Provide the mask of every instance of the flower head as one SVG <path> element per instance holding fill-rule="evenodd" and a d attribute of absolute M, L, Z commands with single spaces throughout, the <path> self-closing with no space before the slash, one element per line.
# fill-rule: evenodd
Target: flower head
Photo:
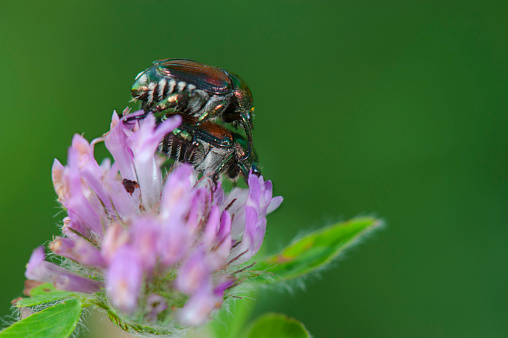
<path fill-rule="evenodd" d="M 266 229 L 266 215 L 277 208 L 282 201 L 282 197 L 272 197 L 272 183 L 251 173 L 248 178 L 248 189 L 235 188 L 226 194 L 219 183 L 205 177 L 200 180 L 191 165 L 176 163 L 167 174 L 161 168 L 161 156 L 156 152 L 162 139 L 181 123 L 181 118 L 176 116 L 157 124 L 152 115 L 134 123 L 126 123 L 114 112 L 110 132 L 89 143 L 80 135 L 74 136 L 68 155 L 68 162 L 66 166 L 55 160 L 52 170 L 53 181 L 58 200 L 67 212 L 62 229 L 63 236 L 53 240 L 48 246 L 54 254 L 67 258 L 65 268 L 46 261 L 43 247 L 35 249 L 27 266 L 26 275 L 29 279 L 52 283 L 59 289 L 94 294 L 104 308 L 110 308 L 128 321 L 143 322 L 150 321 L 165 325 L 174 320 L 185 326 L 199 325 L 207 321 L 212 311 L 220 307 L 231 288 L 238 285 L 245 271 L 236 267 L 250 260 L 260 249 Z M 105 160 L 100 164 L 94 159 L 94 145 L 103 141 L 115 161 Z M 243 271 L 240 277 L 235 271 Z"/>

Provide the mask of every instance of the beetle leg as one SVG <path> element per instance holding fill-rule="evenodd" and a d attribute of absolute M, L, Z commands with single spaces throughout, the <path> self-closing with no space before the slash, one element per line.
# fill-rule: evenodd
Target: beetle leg
<path fill-rule="evenodd" d="M 130 123 L 130 122 L 143 119 L 151 112 L 146 105 L 143 107 L 144 113 L 140 115 L 131 116 L 125 119 L 123 122 L 126 124 Z"/>
<path fill-rule="evenodd" d="M 185 92 L 178 92 L 171 94 L 168 96 L 163 100 L 157 103 L 156 107 L 155 105 L 155 109 L 159 112 L 168 109 L 173 108 L 177 109 L 180 107 L 185 107 L 186 104 L 189 98 L 189 94 Z"/>
<path fill-rule="evenodd" d="M 215 97 L 212 97 L 208 102 L 201 110 L 201 114 L 199 115 L 198 116 L 198 120 L 197 124 L 207 120 L 209 118 L 213 118 L 217 116 L 220 116 L 224 110 L 227 106 L 228 101 L 223 99 L 219 99 Z"/>
<path fill-rule="evenodd" d="M 251 126 L 249 122 L 244 114 L 242 114 L 241 117 L 242 123 L 246 133 L 248 140 L 248 144 L 246 153 L 243 157 L 238 159 L 240 162 L 244 161 L 250 157 L 253 147 L 253 143 L 252 130 Z"/>
<path fill-rule="evenodd" d="M 220 174 L 220 173 L 224 172 L 231 178 L 233 179 L 235 177 L 231 177 L 230 173 L 231 165 L 231 160 L 232 162 L 234 158 L 234 154 L 232 152 L 225 156 L 224 158 L 216 168 L 215 171 L 216 174 Z M 226 170 L 229 172 L 225 172 Z"/>
<path fill-rule="evenodd" d="M 197 141 L 195 140 L 195 136 L 193 133 L 193 139 L 190 145 L 187 146 L 186 149 L 183 162 L 188 163 L 190 163 L 195 164 L 192 162 L 192 158 L 195 154 L 195 150 L 196 151 L 199 145 Z"/>

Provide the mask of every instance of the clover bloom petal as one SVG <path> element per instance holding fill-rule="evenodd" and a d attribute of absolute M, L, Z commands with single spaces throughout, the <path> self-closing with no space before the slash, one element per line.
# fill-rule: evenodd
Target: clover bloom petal
<path fill-rule="evenodd" d="M 141 263 L 134 249 L 126 246 L 119 249 L 115 254 L 106 273 L 106 290 L 110 298 L 113 305 L 122 311 L 130 314 L 136 310 L 138 298 L 140 293 L 143 279 L 143 273 Z"/>
<path fill-rule="evenodd" d="M 71 272 L 57 265 L 45 260 L 45 254 L 44 249 L 42 246 L 35 249 L 27 265 L 25 276 L 29 279 L 44 282 L 51 283 L 58 289 L 62 290 L 89 293 L 93 293 L 99 291 L 101 287 L 101 282 L 94 281 Z"/>

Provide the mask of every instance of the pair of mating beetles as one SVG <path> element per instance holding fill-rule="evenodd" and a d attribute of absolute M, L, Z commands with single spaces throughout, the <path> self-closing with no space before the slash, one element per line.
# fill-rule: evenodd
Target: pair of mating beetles
<path fill-rule="evenodd" d="M 252 130 L 254 110 L 251 93 L 245 82 L 236 75 L 222 69 L 185 59 L 166 59 L 153 62 L 152 66 L 137 75 L 131 90 L 134 101 L 140 101 L 144 114 L 127 118 L 127 120 L 144 118 L 148 114 L 153 113 L 159 122 L 178 113 L 182 118 L 182 124 L 170 134 L 166 135 L 158 150 L 177 161 L 189 163 L 199 172 L 216 177 L 222 172 L 235 181 L 240 174 L 247 180 L 250 170 L 259 175 L 257 159 L 253 146 Z M 241 125 L 245 132 L 246 138 L 214 122 L 217 118 L 226 123 L 231 123 L 235 128 Z"/>

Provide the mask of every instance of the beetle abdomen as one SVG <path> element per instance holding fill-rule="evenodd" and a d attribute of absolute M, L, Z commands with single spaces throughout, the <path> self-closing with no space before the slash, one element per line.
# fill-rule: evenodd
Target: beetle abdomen
<path fill-rule="evenodd" d="M 181 136 L 171 133 L 166 135 L 163 141 L 159 146 L 159 151 L 167 155 L 171 158 L 179 162 L 188 163 L 195 167 L 204 160 L 206 151 L 204 145 L 200 142 L 194 145 L 191 141 L 183 139 Z"/>
<path fill-rule="evenodd" d="M 197 90 L 193 84 L 190 84 L 183 81 L 178 81 L 171 79 L 162 78 L 157 82 L 153 81 L 148 84 L 146 92 L 140 94 L 137 99 L 145 101 L 145 106 L 160 111 L 170 108 L 176 109 L 183 113 L 196 115 L 208 104 L 210 97 L 208 93 L 202 90 Z"/>

